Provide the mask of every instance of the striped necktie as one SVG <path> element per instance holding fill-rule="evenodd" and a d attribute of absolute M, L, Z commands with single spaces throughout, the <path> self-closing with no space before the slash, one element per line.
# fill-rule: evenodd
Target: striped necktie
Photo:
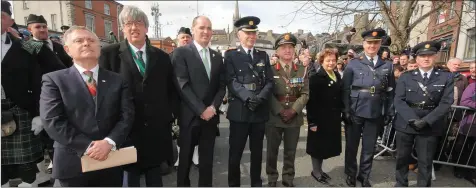
<path fill-rule="evenodd" d="M 97 94 L 97 88 L 96 81 L 93 76 L 93 72 L 91 71 L 84 71 L 84 74 L 88 76 L 88 79 L 86 83 L 89 91 L 92 96 L 95 97 Z"/>

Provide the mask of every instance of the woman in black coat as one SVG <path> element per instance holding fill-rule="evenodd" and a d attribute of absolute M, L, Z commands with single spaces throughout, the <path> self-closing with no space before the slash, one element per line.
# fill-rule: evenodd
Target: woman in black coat
<path fill-rule="evenodd" d="M 322 171 L 322 166 L 323 160 L 340 155 L 341 151 L 341 112 L 343 105 L 341 98 L 341 78 L 338 72 L 334 71 L 336 67 L 337 53 L 334 49 L 324 49 L 319 56 L 319 65 L 314 65 L 311 69 L 309 75 L 309 100 L 306 107 L 307 111 L 308 129 L 307 146 L 306 151 L 312 158 L 313 172 L 310 174 L 319 182 L 327 185 L 330 178 L 326 173 Z"/>

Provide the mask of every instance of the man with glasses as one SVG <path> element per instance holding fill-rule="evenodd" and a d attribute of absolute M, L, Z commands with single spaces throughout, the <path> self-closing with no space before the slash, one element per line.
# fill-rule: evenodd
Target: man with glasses
<path fill-rule="evenodd" d="M 138 163 L 133 164 L 126 167 L 128 186 L 136 187 L 140 187 L 140 178 L 143 173 L 145 177 L 146 186 L 158 187 L 163 186 L 160 167 L 162 163 L 173 158 L 171 127 L 178 103 L 178 95 L 176 85 L 176 80 L 169 55 L 165 52 L 151 45 L 147 44 L 146 39 L 146 33 L 148 32 L 149 22 L 146 14 L 141 10 L 134 6 L 125 6 L 119 16 L 119 20 L 121 27 L 126 39 L 125 41 L 107 46 L 102 49 L 100 60 L 100 67 L 119 73 L 130 83 L 132 92 L 134 99 L 135 115 L 133 127 L 125 144 L 128 145 L 133 145 L 137 148 L 138 156 Z"/>

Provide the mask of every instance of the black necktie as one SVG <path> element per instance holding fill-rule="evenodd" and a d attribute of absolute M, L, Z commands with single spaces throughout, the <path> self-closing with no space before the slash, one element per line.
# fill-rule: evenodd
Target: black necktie
<path fill-rule="evenodd" d="M 248 56 L 251 63 L 252 60 L 251 51 L 249 48 L 248 52 Z"/>
<path fill-rule="evenodd" d="M 9 36 L 8 35 L 7 33 L 6 37 L 5 44 L 10 44 L 11 40 Z"/>
<path fill-rule="evenodd" d="M 372 66 L 376 66 L 374 64 L 373 57 L 371 57 L 370 60 Z"/>
<path fill-rule="evenodd" d="M 424 73 L 423 76 L 423 83 L 426 85 L 428 81 L 428 73 Z"/>

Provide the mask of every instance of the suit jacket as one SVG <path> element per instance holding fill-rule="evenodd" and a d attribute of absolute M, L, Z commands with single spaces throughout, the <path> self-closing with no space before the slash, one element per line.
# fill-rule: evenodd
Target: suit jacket
<path fill-rule="evenodd" d="M 72 58 L 66 53 L 63 47 L 63 45 L 52 41 L 53 47 L 53 51 L 58 57 L 64 65 L 66 67 L 71 67 L 73 64 Z"/>
<path fill-rule="evenodd" d="M 448 122 L 445 120 L 454 100 L 454 81 L 449 72 L 435 69 L 432 72 L 426 85 L 426 89 L 429 96 L 420 88 L 418 82 L 423 83 L 423 79 L 419 69 L 403 73 L 398 80 L 396 87 L 394 105 L 397 112 L 395 119 L 395 130 L 411 134 L 421 134 L 438 136 L 443 135 Z M 407 124 L 410 119 L 421 119 L 427 122 L 430 125 L 419 131 L 417 131 Z M 426 105 L 437 106 L 433 110 L 413 108 L 409 107 L 408 103 L 420 103 L 424 101 Z"/>
<path fill-rule="evenodd" d="M 53 177 L 56 179 L 65 179 L 74 177 L 81 174 L 81 163 L 80 158 L 85 152 L 91 142 L 97 140 L 102 140 L 107 137 L 113 140 L 118 148 L 122 146 L 133 124 L 134 112 L 134 108 L 132 99 L 127 82 L 117 74 L 100 68 L 98 73 L 96 102 L 91 96 L 83 79 L 75 66 L 69 68 L 43 75 L 43 83 L 40 101 L 40 116 L 43 122 L 44 128 L 50 137 L 55 141 L 54 146 L 55 149 L 53 165 Z"/>
<path fill-rule="evenodd" d="M 202 113 L 208 106 L 213 105 L 217 111 L 223 101 L 223 98 L 225 94 L 225 67 L 224 67 L 221 54 L 211 49 L 209 49 L 211 65 L 210 74 L 210 79 L 209 79 L 204 65 L 197 49 L 194 43 L 175 49 L 172 55 L 172 61 L 178 82 L 182 100 L 179 118 L 179 127 L 188 128 L 192 126 L 200 126 L 199 122 L 204 124 L 206 121 L 201 120 L 200 116 Z M 216 115 L 206 123 L 215 124 L 219 124 L 219 115 Z"/>
<path fill-rule="evenodd" d="M 158 166 L 162 161 L 173 158 L 171 124 L 179 106 L 179 101 L 176 84 L 176 80 L 172 65 L 168 54 L 158 48 L 148 45 L 146 48 L 147 55 L 145 75 L 141 75 L 129 49 L 128 42 L 123 42 L 114 44 L 107 46 L 102 49 L 99 65 L 103 68 L 118 73 L 131 84 L 131 91 L 134 98 L 135 114 L 135 121 L 127 144 L 136 146 L 138 153 L 138 165 L 143 168 Z"/>

